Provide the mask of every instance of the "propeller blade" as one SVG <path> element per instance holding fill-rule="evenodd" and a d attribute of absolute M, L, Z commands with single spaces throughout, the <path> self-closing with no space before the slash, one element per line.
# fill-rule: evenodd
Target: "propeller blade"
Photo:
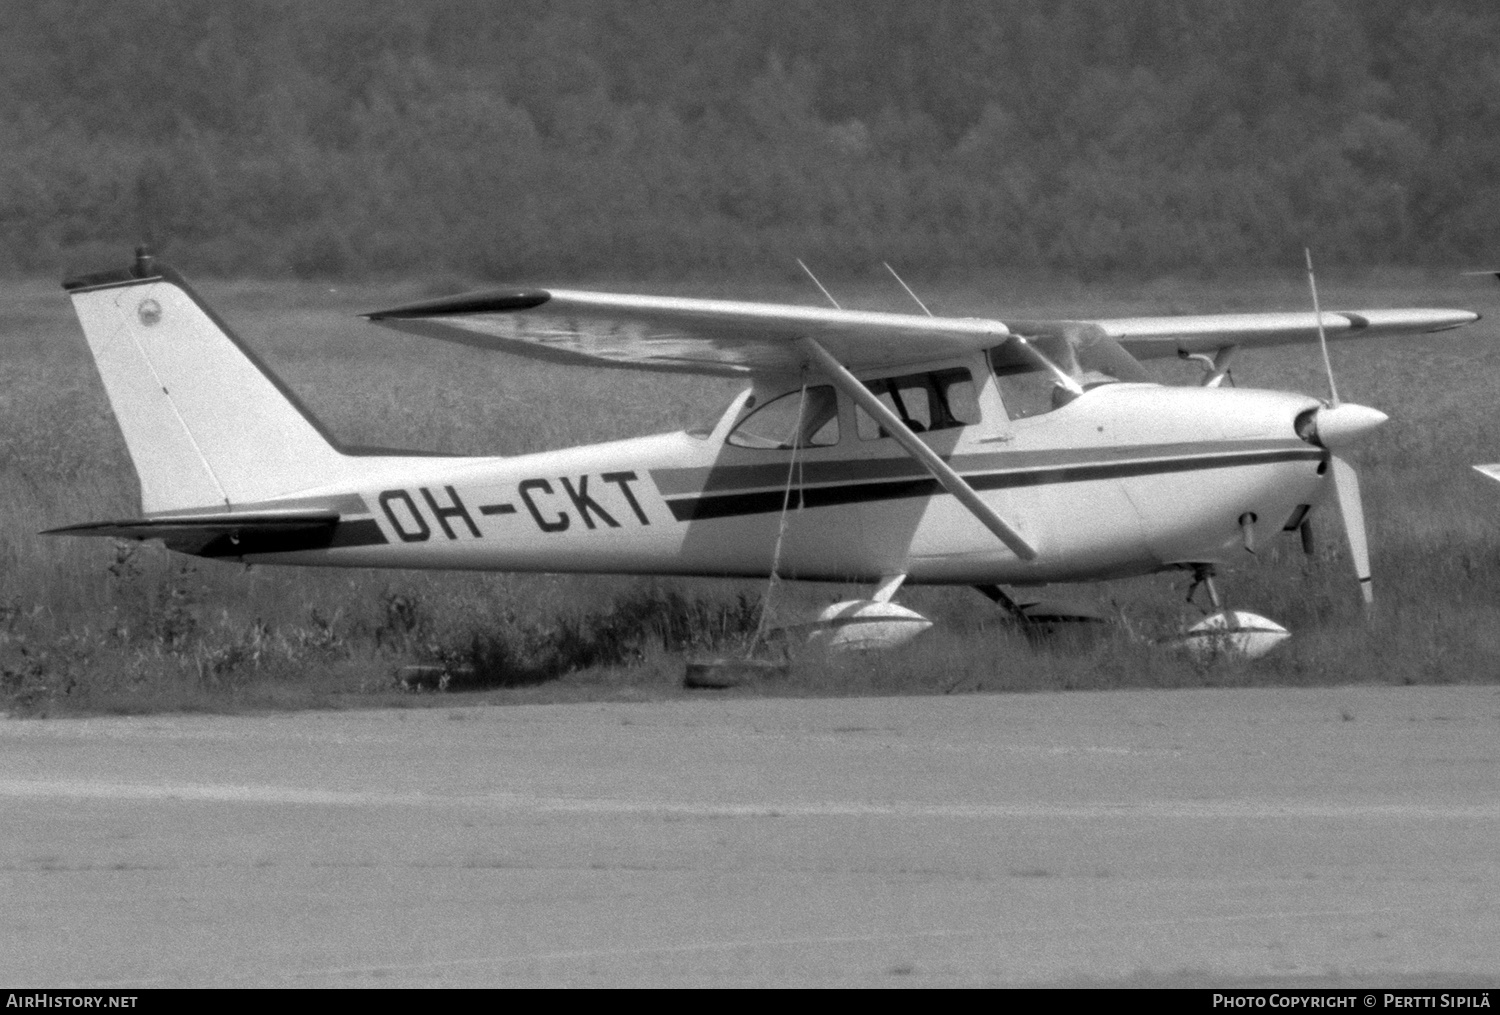
<path fill-rule="evenodd" d="M 1330 392 L 1330 404 L 1335 410 L 1341 405 L 1334 378 L 1328 351 L 1327 340 L 1319 303 L 1310 248 L 1304 248 L 1307 270 L 1315 315 L 1317 321 L 1319 341 Z"/>
<path fill-rule="evenodd" d="M 1356 573 L 1367 608 L 1373 604 L 1373 594 L 1367 537 L 1359 483 L 1356 471 L 1346 460 L 1335 454 L 1331 458 L 1334 489 Z"/>

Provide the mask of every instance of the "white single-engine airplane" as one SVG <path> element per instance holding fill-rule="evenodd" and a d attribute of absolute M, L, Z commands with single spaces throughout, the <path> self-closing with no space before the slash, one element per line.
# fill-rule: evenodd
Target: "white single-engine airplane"
<path fill-rule="evenodd" d="M 404 332 L 580 365 L 742 376 L 750 383 L 712 427 L 513 457 L 427 456 L 341 447 L 288 389 L 175 272 L 141 249 L 131 267 L 65 281 L 140 480 L 142 517 L 51 529 L 54 533 L 159 540 L 180 553 L 272 564 L 766 577 L 869 583 L 873 593 L 827 616 L 919 616 L 889 601 L 903 582 L 971 585 L 1010 605 L 1000 586 L 1103 579 L 1188 568 L 1199 578 L 1283 530 L 1306 530 L 1309 511 L 1334 493 L 1367 602 L 1370 574 L 1357 478 L 1340 453 L 1387 417 L 1373 409 L 1292 393 L 1219 387 L 1235 349 L 1316 340 L 1389 335 L 1449 330 L 1477 319 L 1471 311 L 1430 309 L 1271 313 L 1091 320 L 990 320 L 551 289 L 506 289 L 425 301 L 365 315 Z M 1153 384 L 1140 358 L 1195 358 L 1207 364 L 1203 387 Z"/>

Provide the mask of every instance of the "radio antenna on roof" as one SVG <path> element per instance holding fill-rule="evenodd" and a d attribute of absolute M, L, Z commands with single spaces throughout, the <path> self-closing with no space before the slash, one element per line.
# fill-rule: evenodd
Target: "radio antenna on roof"
<path fill-rule="evenodd" d="M 929 317 L 934 316 L 930 310 L 926 305 L 904 281 L 891 265 L 887 262 L 882 262 L 887 271 L 894 277 L 907 293 Z"/>
<path fill-rule="evenodd" d="M 840 305 L 818 279 L 809 267 L 798 257 L 797 262 L 807 275 L 811 278 L 814 283 L 835 308 L 842 310 Z"/>

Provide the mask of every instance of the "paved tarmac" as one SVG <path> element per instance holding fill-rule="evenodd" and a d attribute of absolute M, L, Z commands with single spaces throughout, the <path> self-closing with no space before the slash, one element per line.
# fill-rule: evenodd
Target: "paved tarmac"
<path fill-rule="evenodd" d="M 922 985 L 1500 985 L 1500 687 L 1131 692 L 824 700 L 705 697 L 664 703 L 410 709 L 276 715 L 0 721 L 0 984 L 21 986 Z"/>

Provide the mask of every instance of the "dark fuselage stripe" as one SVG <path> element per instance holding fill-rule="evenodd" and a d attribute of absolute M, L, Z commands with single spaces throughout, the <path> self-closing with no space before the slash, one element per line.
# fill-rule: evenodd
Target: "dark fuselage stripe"
<path fill-rule="evenodd" d="M 1265 453 L 1290 450 L 1307 451 L 1307 445 L 1299 440 L 1277 439 L 1226 443 L 1221 441 L 1174 442 L 1169 444 L 1021 451 L 969 451 L 940 457 L 961 474 L 1030 470 L 1236 454 Z M 766 463 L 686 468 L 652 468 L 649 473 L 663 497 L 739 492 L 784 486 L 788 467 L 784 460 Z M 925 478 L 928 474 L 921 464 L 908 456 L 798 461 L 798 474 L 805 483 L 824 484 Z"/>
<path fill-rule="evenodd" d="M 387 544 L 388 540 L 374 518 L 349 521 L 341 521 L 335 530 L 333 539 L 330 545 L 335 548 L 352 547 Z"/>
<path fill-rule="evenodd" d="M 888 482 L 878 482 L 819 487 L 793 487 L 788 496 L 782 489 L 668 500 L 669 509 L 679 522 L 782 511 L 784 499 L 788 508 L 804 507 L 809 508 L 866 502 L 936 496 L 944 491 L 934 478 L 925 478 Z M 983 491 L 1123 478 L 1296 461 L 1320 461 L 1326 453 L 1315 448 L 1274 452 L 1086 465 L 967 476 L 963 477 L 974 489 Z"/>
<path fill-rule="evenodd" d="M 294 528 L 283 531 L 258 530 L 249 527 L 237 533 L 220 535 L 197 551 L 196 555 L 206 557 L 242 557 L 263 554 L 296 552 L 308 550 L 358 547 L 387 544 L 388 540 L 374 519 L 362 519 L 329 525 Z"/>

